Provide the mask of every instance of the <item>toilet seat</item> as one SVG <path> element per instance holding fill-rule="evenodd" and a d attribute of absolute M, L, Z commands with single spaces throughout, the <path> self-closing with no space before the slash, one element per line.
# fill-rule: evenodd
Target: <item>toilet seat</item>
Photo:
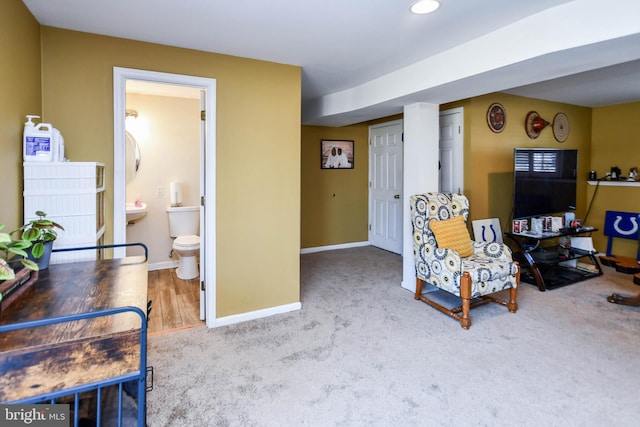
<path fill-rule="evenodd" d="M 200 242 L 200 237 L 196 235 L 186 235 L 184 236 L 180 236 L 175 239 L 173 245 L 174 248 L 182 248 L 186 250 L 199 248 Z"/>

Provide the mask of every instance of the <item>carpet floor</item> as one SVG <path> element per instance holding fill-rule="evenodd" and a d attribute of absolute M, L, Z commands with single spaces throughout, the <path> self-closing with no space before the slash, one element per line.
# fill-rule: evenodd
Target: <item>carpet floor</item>
<path fill-rule="evenodd" d="M 201 327 L 149 337 L 149 364 L 155 368 L 155 389 L 148 394 L 148 426 L 593 426 L 640 426 L 640 409 L 636 393 L 640 392 L 640 308 L 610 304 L 605 297 L 613 292 L 635 296 L 640 290 L 630 277 L 605 266 L 606 275 L 542 293 L 533 285 L 521 283 L 518 296 L 519 310 L 514 314 L 494 303 L 471 310 L 472 327 L 464 331 L 455 320 L 414 299 L 412 293 L 400 287 L 402 264 L 401 257 L 373 247 L 364 247 L 301 255 L 301 310 L 254 321 L 212 329 Z"/>

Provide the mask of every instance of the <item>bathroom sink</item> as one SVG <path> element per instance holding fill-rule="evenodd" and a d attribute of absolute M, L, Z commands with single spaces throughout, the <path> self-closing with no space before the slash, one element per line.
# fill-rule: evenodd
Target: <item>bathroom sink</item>
<path fill-rule="evenodd" d="M 142 203 L 138 206 L 134 203 L 126 203 L 126 218 L 127 224 L 133 224 L 143 218 L 147 213 L 147 207 L 146 203 Z"/>

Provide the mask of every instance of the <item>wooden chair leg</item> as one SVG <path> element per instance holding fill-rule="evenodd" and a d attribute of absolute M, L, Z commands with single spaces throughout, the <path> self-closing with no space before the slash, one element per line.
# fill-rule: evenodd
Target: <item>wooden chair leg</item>
<path fill-rule="evenodd" d="M 516 302 L 517 298 L 517 288 L 515 287 L 510 289 L 509 294 L 509 301 L 507 305 L 509 311 L 513 313 L 515 313 L 516 312 L 518 307 Z"/>
<path fill-rule="evenodd" d="M 516 312 L 518 307 L 517 304 L 517 287 L 515 288 L 511 288 L 510 291 L 509 302 L 507 306 L 510 312 L 514 313 Z M 521 270 L 520 266 L 517 261 L 516 264 L 518 268 L 518 270 L 516 274 L 516 284 L 519 285 L 520 283 L 520 278 Z"/>
<path fill-rule="evenodd" d="M 460 320 L 461 327 L 465 329 L 469 329 L 471 322 L 469 315 L 470 307 L 471 296 L 472 282 L 471 278 L 468 272 L 464 272 L 461 280 L 460 295 L 462 303 L 462 316 Z"/>
<path fill-rule="evenodd" d="M 423 282 L 420 278 L 416 278 L 416 284 L 415 299 L 418 300 L 420 299 L 422 294 Z"/>

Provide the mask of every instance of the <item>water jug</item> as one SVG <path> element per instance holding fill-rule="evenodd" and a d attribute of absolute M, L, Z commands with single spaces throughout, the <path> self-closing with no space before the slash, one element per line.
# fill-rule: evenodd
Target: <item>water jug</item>
<path fill-rule="evenodd" d="M 27 115 L 27 121 L 24 126 L 23 143 L 23 159 L 25 162 L 32 161 L 53 161 L 53 128 L 51 124 L 47 123 L 41 123 L 37 125 L 31 120 L 34 118 L 39 118 L 39 116 L 31 115 Z"/>

